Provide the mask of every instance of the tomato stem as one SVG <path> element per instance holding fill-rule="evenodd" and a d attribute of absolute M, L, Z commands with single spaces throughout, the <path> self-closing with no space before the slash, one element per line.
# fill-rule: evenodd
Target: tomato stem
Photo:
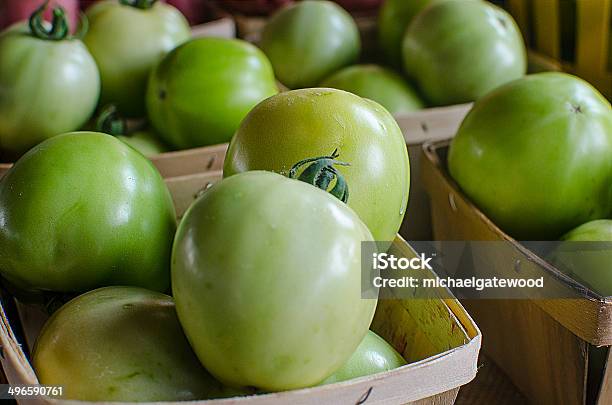
<path fill-rule="evenodd" d="M 348 201 L 349 193 L 348 186 L 344 177 L 334 166 L 350 166 L 350 164 L 336 160 L 339 155 L 336 148 L 332 155 L 305 159 L 296 163 L 291 169 L 289 173 L 289 177 L 295 179 L 308 183 L 330 193 L 345 203 Z M 336 182 L 332 190 L 328 190 L 330 185 L 335 178 Z M 302 167 L 308 165 L 308 166 L 298 176 L 298 172 Z"/>
<path fill-rule="evenodd" d="M 120 3 L 123 5 L 129 6 L 141 9 L 149 9 L 153 7 L 153 5 L 159 0 L 120 0 Z"/>
<path fill-rule="evenodd" d="M 29 19 L 29 25 L 32 35 L 40 39 L 58 41 L 66 39 L 69 34 L 69 27 L 64 9 L 60 6 L 53 8 L 53 18 L 50 26 L 47 25 L 43 18 L 43 14 L 48 6 L 49 0 L 46 0 L 40 7 L 33 12 Z"/>
<path fill-rule="evenodd" d="M 126 120 L 119 116 L 116 106 L 112 105 L 108 105 L 101 111 L 96 121 L 96 130 L 107 134 L 115 136 L 120 135 L 124 135 L 126 131 Z"/>

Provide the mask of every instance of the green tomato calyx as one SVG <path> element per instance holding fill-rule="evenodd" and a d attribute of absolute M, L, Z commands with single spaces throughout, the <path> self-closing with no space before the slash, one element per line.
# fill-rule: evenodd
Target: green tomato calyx
<path fill-rule="evenodd" d="M 32 34 L 39 39 L 60 41 L 66 39 L 69 34 L 69 28 L 66 16 L 65 11 L 62 7 L 55 7 L 53 10 L 53 18 L 50 26 L 46 24 L 43 18 L 43 14 L 48 6 L 49 0 L 46 0 L 40 7 L 33 12 L 29 19 L 29 26 Z"/>
<path fill-rule="evenodd" d="M 101 111 L 96 121 L 96 130 L 100 132 L 115 136 L 120 135 L 125 135 L 127 125 L 125 119 L 120 116 L 115 105 L 108 105 Z"/>
<path fill-rule="evenodd" d="M 312 185 L 330 193 L 345 203 L 347 203 L 349 195 L 349 191 L 347 183 L 343 176 L 334 166 L 350 166 L 350 164 L 336 160 L 339 155 L 336 148 L 330 156 L 325 156 L 305 159 L 296 163 L 291 169 L 289 173 L 289 178 L 296 179 Z M 329 190 L 330 185 L 335 178 L 335 184 L 331 190 Z M 307 165 L 307 166 L 298 176 L 298 170 Z"/>
<path fill-rule="evenodd" d="M 29 19 L 29 27 L 32 35 L 39 39 L 57 41 L 76 38 L 80 39 L 84 37 L 89 27 L 88 21 L 86 17 L 83 13 L 80 14 L 78 30 L 74 35 L 70 35 L 70 30 L 65 11 L 61 6 L 53 8 L 53 17 L 50 25 L 44 20 L 43 15 L 48 6 L 49 0 L 46 0 L 40 7 L 33 12 Z"/>
<path fill-rule="evenodd" d="M 124 5 L 145 10 L 148 9 L 152 8 L 153 6 L 157 1 L 158 0 L 120 0 L 120 4 Z"/>

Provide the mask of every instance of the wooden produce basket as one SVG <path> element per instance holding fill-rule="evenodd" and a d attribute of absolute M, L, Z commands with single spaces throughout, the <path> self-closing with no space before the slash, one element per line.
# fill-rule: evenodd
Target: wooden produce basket
<path fill-rule="evenodd" d="M 477 359 L 481 341 L 480 331 L 460 304 L 454 299 L 423 299 L 399 300 L 380 300 L 371 328 L 388 341 L 405 357 L 410 364 L 391 371 L 340 383 L 313 388 L 240 398 L 194 402 L 210 404 L 362 404 L 390 404 L 449 405 L 454 403 L 460 387 L 473 379 L 477 371 Z M 0 358 L 9 383 L 13 385 L 38 383 L 27 354 L 47 317 L 39 308 L 17 304 L 18 316 L 8 317 L 4 304 L 0 309 L 0 342 L 3 350 Z M 221 173 L 217 171 L 186 176 L 166 180 L 174 199 L 178 215 L 182 215 L 191 203 L 212 184 L 220 179 Z M 391 249 L 399 257 L 413 256 L 414 252 L 399 236 Z M 55 404 L 61 401 L 48 398 L 27 402 L 34 404 Z M 15 302 L 10 296 L 3 299 L 3 304 Z M 18 331 L 23 331 L 24 341 L 17 340 Z"/>
<path fill-rule="evenodd" d="M 178 177 L 196 173 L 222 170 L 226 152 L 228 147 L 227 143 L 222 144 L 178 151 L 164 153 L 151 157 L 151 160 L 164 178 Z"/>
<path fill-rule="evenodd" d="M 423 173 L 423 181 L 431 202 L 433 231 L 436 240 L 469 241 L 507 241 L 513 246 L 513 252 L 501 257 L 487 259 L 485 263 L 490 269 L 487 277 L 513 277 L 517 270 L 516 263 L 520 263 L 523 274 L 547 274 L 562 296 L 576 298 L 550 299 L 461 300 L 486 335 L 483 351 L 499 365 L 512 381 L 533 403 L 581 405 L 587 403 L 612 404 L 612 367 L 607 367 L 602 375 L 589 374 L 589 356 L 591 346 L 612 346 L 612 298 L 605 298 L 574 281 L 503 232 L 476 207 L 469 200 L 450 177 L 446 167 L 446 156 L 449 142 L 424 144 Z M 606 364 L 612 364 L 609 350 Z"/>
<path fill-rule="evenodd" d="M 593 84 L 608 98 L 612 97 L 612 71 L 610 50 L 611 0 L 502 0 L 503 4 L 514 17 L 528 43 L 534 52 L 557 63 L 563 70 L 581 77 Z"/>

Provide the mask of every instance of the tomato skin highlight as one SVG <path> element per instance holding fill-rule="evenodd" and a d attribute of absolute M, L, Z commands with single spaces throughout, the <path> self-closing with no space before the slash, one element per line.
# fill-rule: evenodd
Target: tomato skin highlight
<path fill-rule="evenodd" d="M 222 382 L 235 387 L 252 386 L 265 391 L 289 390 L 317 384 L 345 363 L 365 336 L 375 311 L 377 300 L 361 299 L 360 249 L 362 241 L 372 241 L 372 235 L 355 213 L 338 199 L 311 185 L 270 172 L 251 171 L 227 178 L 208 189 L 189 209 L 180 223 L 174 243 L 172 261 L 172 286 L 180 321 L 196 353 L 206 368 Z"/>
<path fill-rule="evenodd" d="M 100 105 L 115 104 L 120 112 L 127 117 L 140 117 L 146 114 L 145 99 L 148 76 L 153 68 L 168 52 L 189 39 L 191 35 L 188 22 L 178 10 L 167 4 L 158 1 L 149 9 L 141 9 L 120 4 L 117 0 L 103 0 L 88 8 L 86 14 L 89 21 L 89 30 L 83 39 L 100 69 L 102 87 Z"/>
<path fill-rule="evenodd" d="M 32 291 L 78 292 L 106 285 L 134 285 L 164 292 L 168 287 L 171 244 L 176 226 L 175 211 L 169 191 L 153 164 L 139 153 L 110 135 L 83 132 L 59 135 L 40 144 L 23 156 L 0 181 L 0 274 L 21 290 Z"/>
<path fill-rule="evenodd" d="M 346 180 L 349 190 L 348 205 L 356 211 L 378 241 L 393 241 L 405 214 L 410 185 L 410 173 L 409 160 L 404 137 L 394 118 L 379 104 L 340 90 L 323 88 L 295 90 L 279 94 L 264 101 L 254 108 L 244 120 L 230 143 L 224 164 L 224 177 L 250 170 L 269 170 L 286 175 L 294 164 L 304 159 L 330 155 L 336 148 L 339 155 L 338 159 L 351 165 L 336 167 Z"/>
<path fill-rule="evenodd" d="M 82 42 L 78 39 L 50 40 L 39 39 L 31 34 L 27 23 L 18 23 L 0 33 L 0 150 L 15 159 L 32 147 L 50 137 L 79 129 L 92 115 L 97 104 L 100 91 L 99 71 L 94 60 Z"/>
<path fill-rule="evenodd" d="M 541 73 L 527 76 L 499 88 L 476 102 L 472 110 L 468 113 L 450 147 L 448 158 L 449 172 L 469 198 L 503 230 L 518 240 L 555 240 L 576 226 L 594 219 L 609 218 L 612 214 L 612 115 L 609 102 L 589 84 L 578 78 L 563 73 Z"/>
<path fill-rule="evenodd" d="M 270 63 L 262 52 L 254 46 L 244 41 L 216 38 L 200 38 L 189 42 L 179 47 L 166 56 L 150 75 L 147 97 L 148 114 L 152 124 L 160 136 L 167 144 L 176 149 L 185 149 L 228 142 L 244 117 L 257 103 L 278 92 L 273 72 Z"/>
<path fill-rule="evenodd" d="M 271 61 L 275 73 L 280 82 L 292 89 L 317 86 L 323 79 L 341 68 L 351 64 L 357 60 L 361 46 L 359 32 L 353 19 L 346 11 L 336 4 L 328 1 L 315 1 L 307 0 L 282 9 L 272 16 L 264 28 L 260 43 L 261 48 Z"/>

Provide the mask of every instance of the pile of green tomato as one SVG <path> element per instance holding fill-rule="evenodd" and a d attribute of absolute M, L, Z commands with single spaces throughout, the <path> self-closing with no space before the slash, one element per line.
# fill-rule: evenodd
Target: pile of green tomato
<path fill-rule="evenodd" d="M 340 152 L 296 162 L 287 176 L 265 170 L 225 171 L 223 180 L 201 193 L 177 225 L 172 197 L 158 172 L 147 158 L 111 135 L 93 132 L 77 132 L 54 136 L 29 150 L 0 181 L 0 270 L 5 288 L 24 301 L 35 302 L 57 294 L 72 296 L 84 292 L 55 311 L 37 338 L 31 360 L 41 384 L 64 386 L 64 398 L 99 401 L 151 401 L 203 399 L 296 389 L 345 380 L 396 368 L 406 364 L 401 355 L 369 329 L 378 300 L 361 298 L 361 243 L 374 240 L 373 231 L 393 236 L 399 228 L 407 202 L 408 185 L 382 206 L 372 204 L 370 178 L 358 157 L 345 178 L 337 169 L 347 163 L 337 160 Z M 371 115 L 372 122 L 347 121 L 339 123 L 353 130 L 335 134 L 347 144 L 345 157 L 353 157 L 348 136 L 368 132 L 375 123 L 381 130 L 379 142 L 371 150 L 385 154 L 400 173 L 396 179 L 408 178 L 408 156 L 401 132 L 385 109 L 349 93 L 304 90 L 288 104 L 285 94 L 275 96 L 256 106 L 240 129 L 245 153 L 253 148 L 245 141 L 262 133 L 252 131 L 252 124 L 284 126 L 284 115 L 313 106 L 335 107 L 340 100 L 351 96 L 354 108 Z M 395 220 L 378 221 L 384 211 L 395 205 Z M 242 168 L 247 162 L 237 156 L 226 161 Z M 337 137 L 317 141 L 333 145 Z M 388 184 L 400 181 L 389 177 Z"/>
<path fill-rule="evenodd" d="M 255 105 L 278 92 L 277 80 L 290 89 L 314 87 L 337 88 L 376 101 L 393 114 L 413 111 L 429 106 L 454 104 L 473 101 L 495 87 L 524 75 L 526 67 L 525 48 L 516 24 L 506 12 L 485 1 L 409 0 L 387 0 L 379 14 L 381 64 L 357 64 L 361 53 L 361 39 L 356 23 L 344 9 L 330 1 L 303 1 L 280 10 L 266 24 L 257 47 L 241 40 L 209 38 L 191 40 L 188 22 L 174 7 L 155 0 L 103 0 L 90 7 L 79 27 L 69 27 L 62 9 L 54 9 L 52 23 L 42 22 L 43 6 L 26 22 L 15 25 L 0 33 L 0 161 L 14 161 L 41 141 L 60 134 L 89 128 L 114 135 L 149 156 L 170 150 L 185 149 L 228 142 L 246 115 Z M 127 126 L 124 121 L 143 119 L 149 125 Z"/>
<path fill-rule="evenodd" d="M 402 132 L 389 112 L 378 103 L 344 91 L 328 88 L 307 88 L 278 94 L 272 66 L 263 52 L 244 41 L 212 38 L 188 40 L 189 31 L 183 19 L 171 6 L 151 1 L 104 1 L 88 10 L 89 28 L 82 38 L 70 32 L 61 9 L 55 9 L 52 23 L 41 21 L 42 7 L 29 20 L 0 33 L 0 146 L 4 154 L 18 160 L 0 181 L 0 270 L 3 286 L 25 302 L 49 302 L 49 297 L 71 299 L 54 312 L 37 339 L 31 360 L 41 384 L 64 386 L 64 398 L 112 401 L 151 401 L 205 399 L 296 389 L 337 382 L 396 368 L 407 363 L 389 344 L 369 330 L 378 301 L 361 298 L 360 244 L 365 241 L 394 239 L 406 211 L 409 188 L 409 160 Z M 119 134 L 125 128 L 122 118 L 140 117 L 145 111 L 158 139 L 177 149 L 232 140 L 224 168 L 224 179 L 201 194 L 178 223 L 170 191 L 151 162 Z M 98 123 L 112 134 L 87 131 L 73 132 L 87 124 L 96 109 L 103 114 Z"/>
<path fill-rule="evenodd" d="M 518 28 L 507 12 L 482 0 L 387 0 L 380 12 L 379 37 L 385 65 L 357 65 L 361 51 L 359 31 L 351 15 L 332 2 L 306 0 L 280 10 L 266 23 L 258 47 L 238 39 L 191 38 L 187 21 L 175 8 L 154 0 L 105 0 L 91 6 L 79 28 L 69 27 L 62 9 L 54 9 L 51 23 L 42 22 L 43 5 L 31 18 L 0 33 L 0 158 L 17 162 L 0 181 L 0 273 L 4 287 L 25 301 L 60 295 L 75 296 L 52 315 L 37 340 L 31 359 L 41 384 L 64 386 L 66 399 L 114 401 L 151 401 L 205 399 L 296 389 L 346 380 L 405 365 L 403 357 L 369 329 L 378 302 L 361 298 L 361 242 L 394 240 L 408 204 L 410 169 L 404 137 L 392 114 L 477 100 L 448 152 L 450 173 L 466 193 L 500 226 L 519 238 L 555 238 L 588 221 L 612 216 L 612 121 L 609 103 L 589 85 L 569 75 L 553 73 L 526 76 L 526 51 Z M 145 155 L 229 142 L 222 181 L 203 191 L 178 223 L 172 198 L 161 176 Z M 611 225 L 604 220 L 569 233 L 566 238 L 593 238 L 591 228 Z M 149 126 L 134 131 L 125 122 L 146 117 Z M 279 93 L 277 80 L 291 90 Z"/>

